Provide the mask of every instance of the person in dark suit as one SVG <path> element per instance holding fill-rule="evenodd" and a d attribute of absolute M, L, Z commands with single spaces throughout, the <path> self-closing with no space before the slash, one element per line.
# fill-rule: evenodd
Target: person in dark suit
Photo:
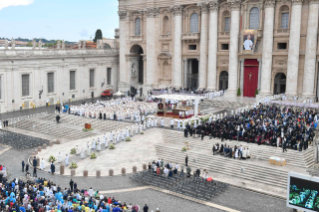
<path fill-rule="evenodd" d="M 22 172 L 24 172 L 25 164 L 24 159 L 22 162 Z"/>
<path fill-rule="evenodd" d="M 28 172 L 29 170 L 29 164 L 27 163 L 25 167 L 25 171 Z"/>
<path fill-rule="evenodd" d="M 188 155 L 186 155 L 185 160 L 185 165 L 188 166 Z"/>
<path fill-rule="evenodd" d="M 69 185 L 70 184 L 71 191 L 73 191 L 74 187 L 74 182 L 71 178 Z"/>
<path fill-rule="evenodd" d="M 55 166 L 52 161 L 51 166 L 51 172 L 53 176 L 55 172 Z"/>

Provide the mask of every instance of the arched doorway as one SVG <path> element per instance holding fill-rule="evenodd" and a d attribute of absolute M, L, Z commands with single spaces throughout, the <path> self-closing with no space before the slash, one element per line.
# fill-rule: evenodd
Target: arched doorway
<path fill-rule="evenodd" d="M 198 87 L 198 78 L 199 68 L 199 64 L 197 59 L 190 59 L 188 60 L 187 75 L 187 87 L 193 89 L 197 89 Z"/>
<path fill-rule="evenodd" d="M 228 73 L 227 71 L 223 71 L 220 73 L 219 82 L 219 90 L 227 90 L 228 88 Z"/>
<path fill-rule="evenodd" d="M 144 52 L 141 46 L 136 44 L 131 47 L 130 54 L 131 54 L 130 57 L 134 59 L 134 62 L 132 62 L 131 67 L 132 70 L 130 70 L 131 72 L 131 92 L 134 94 L 136 94 L 136 90 L 138 89 L 138 85 L 142 85 L 144 82 L 144 65 L 143 56 Z M 142 90 L 140 90 L 140 93 L 142 93 Z"/>
<path fill-rule="evenodd" d="M 283 73 L 278 73 L 275 75 L 274 82 L 274 94 L 278 94 L 285 93 L 286 89 L 286 75 Z"/>

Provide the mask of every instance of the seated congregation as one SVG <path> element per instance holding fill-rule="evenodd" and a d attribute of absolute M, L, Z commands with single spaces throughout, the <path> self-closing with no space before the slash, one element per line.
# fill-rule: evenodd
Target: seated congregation
<path fill-rule="evenodd" d="M 286 107 L 280 107 L 276 105 L 266 105 L 260 104 L 257 107 L 243 111 L 238 110 L 235 114 L 227 115 L 222 118 L 214 120 L 210 117 L 209 121 L 196 126 L 196 122 L 194 125 L 187 124 L 184 134 L 187 138 L 188 134 L 195 137 L 200 135 L 203 140 L 205 136 L 216 138 L 221 138 L 221 141 L 228 140 L 234 140 L 245 141 L 251 143 L 263 144 L 286 148 L 287 147 L 297 150 L 302 151 L 302 149 L 306 150 L 308 146 L 313 140 L 318 122 L 318 111 L 313 109 L 296 108 Z"/>
<path fill-rule="evenodd" d="M 70 183 L 70 188 L 63 189 L 51 181 L 43 178 L 28 178 L 14 179 L 9 181 L 0 174 L 0 207 L 1 211 L 12 212 L 42 212 L 46 211 L 57 212 L 69 212 L 78 211 L 93 212 L 97 211 L 102 212 L 137 212 L 141 208 L 137 205 L 127 204 L 118 200 L 113 197 L 104 196 L 97 191 L 94 191 L 91 187 L 89 190 L 79 189 L 76 183 L 71 180 Z"/>
<path fill-rule="evenodd" d="M 214 144 L 212 149 L 213 153 L 213 155 L 219 155 L 236 159 L 247 159 L 251 158 L 251 154 L 249 149 L 250 148 L 241 146 L 237 147 L 236 144 L 234 147 L 226 144 L 227 143 L 219 145 L 219 143 L 215 143 L 217 144 Z"/>

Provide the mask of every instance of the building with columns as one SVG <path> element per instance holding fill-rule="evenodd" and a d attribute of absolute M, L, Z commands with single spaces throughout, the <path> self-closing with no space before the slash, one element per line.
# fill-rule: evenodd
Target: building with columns
<path fill-rule="evenodd" d="M 292 96 L 312 97 L 317 95 L 318 79 L 317 73 L 318 65 L 318 0 L 248 0 L 244 1 L 234 0 L 205 1 L 200 0 L 119 0 L 120 37 L 119 52 L 119 89 L 124 91 L 133 88 L 141 88 L 145 90 L 170 86 L 181 87 L 205 88 L 209 90 L 216 90 L 227 89 L 226 95 L 236 96 L 239 87 L 243 96 L 254 96 L 257 89 L 261 95 L 266 95 L 278 93 L 285 93 Z M 256 33 L 253 38 L 254 43 L 248 55 L 243 42 L 249 38 L 242 33 L 246 30 L 252 30 Z"/>
<path fill-rule="evenodd" d="M 45 106 L 47 102 L 51 104 L 87 99 L 94 97 L 99 97 L 104 89 L 117 89 L 118 75 L 118 62 L 119 53 L 116 43 L 105 41 L 103 45 L 109 47 L 105 49 L 38 49 L 38 48 L 26 50 L 22 49 L 4 49 L 0 50 L 0 113 L 8 112 L 23 109 L 28 109 L 34 107 Z"/>

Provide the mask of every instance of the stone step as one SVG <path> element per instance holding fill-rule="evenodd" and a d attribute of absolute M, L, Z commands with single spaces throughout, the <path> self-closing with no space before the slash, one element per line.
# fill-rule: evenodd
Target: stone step
<path fill-rule="evenodd" d="M 206 157 L 203 158 L 199 157 L 203 155 L 194 153 L 188 151 L 189 156 L 196 155 L 197 159 L 196 165 L 191 161 L 189 161 L 189 164 L 194 167 L 199 167 L 203 169 L 206 169 L 211 171 L 233 176 L 238 178 L 243 177 L 245 179 L 258 182 L 281 187 L 284 188 L 286 187 L 287 172 L 283 172 L 276 174 L 267 168 L 262 171 L 259 166 L 259 170 L 250 169 L 244 165 L 233 166 L 227 162 L 223 163 L 206 163 Z M 170 150 L 174 152 L 170 152 L 167 148 L 161 150 L 157 148 L 158 154 L 161 158 L 180 163 L 183 163 L 184 159 L 184 153 L 177 153 L 173 150 Z M 246 172 L 241 177 L 240 169 L 238 168 L 237 170 L 233 167 L 244 167 Z M 223 164 L 222 166 L 219 164 Z M 227 158 L 224 159 L 227 160 Z"/>

